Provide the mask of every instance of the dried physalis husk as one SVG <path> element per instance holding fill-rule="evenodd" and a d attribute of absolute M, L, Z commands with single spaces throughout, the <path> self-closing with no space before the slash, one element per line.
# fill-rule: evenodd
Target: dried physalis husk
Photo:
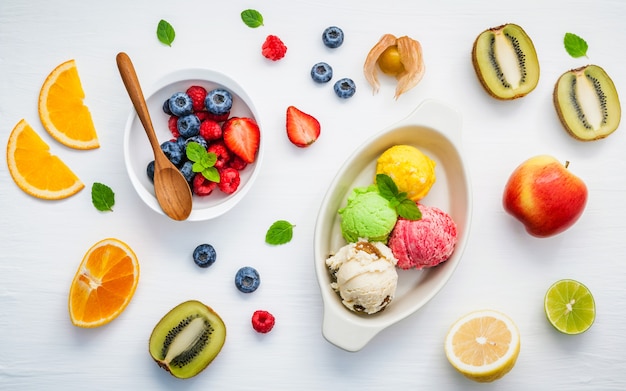
<path fill-rule="evenodd" d="M 422 53 L 422 49 L 419 42 L 407 36 L 397 38 L 391 34 L 384 34 L 377 44 L 370 50 L 365 61 L 364 68 L 364 74 L 366 79 L 373 88 L 374 95 L 378 92 L 380 85 L 377 74 L 378 69 L 381 65 L 378 61 L 384 58 L 395 57 L 392 61 L 400 61 L 395 65 L 393 70 L 386 72 L 394 75 L 398 82 L 395 94 L 395 99 L 405 92 L 417 85 L 424 75 L 425 69 Z"/>

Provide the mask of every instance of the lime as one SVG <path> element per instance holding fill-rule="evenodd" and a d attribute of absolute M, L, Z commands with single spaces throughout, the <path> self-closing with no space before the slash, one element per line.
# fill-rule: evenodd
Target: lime
<path fill-rule="evenodd" d="M 545 296 L 544 303 L 544 309 L 549 322 L 559 331 L 566 334 L 578 334 L 582 333 L 591 327 L 595 319 L 595 303 L 592 295 L 588 288 L 580 282 L 570 279 L 564 279 L 556 282 L 549 288 Z"/>

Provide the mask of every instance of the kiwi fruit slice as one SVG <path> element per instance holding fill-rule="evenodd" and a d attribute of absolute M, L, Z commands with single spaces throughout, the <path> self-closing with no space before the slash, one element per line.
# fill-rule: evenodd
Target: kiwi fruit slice
<path fill-rule="evenodd" d="M 525 96 L 537 86 L 539 80 L 540 70 L 538 59 L 534 45 L 531 39 L 521 27 L 515 24 L 506 24 L 488 29 L 481 33 L 474 42 L 472 53 L 472 62 L 477 76 L 485 90 L 492 96 L 498 99 L 509 100 Z"/>
<path fill-rule="evenodd" d="M 621 107 L 617 91 L 613 82 L 604 69 L 596 65 L 589 65 L 570 70 L 561 75 L 554 87 L 553 99 L 555 107 L 561 122 L 570 135 L 581 141 L 591 141 L 606 137 L 615 131 L 619 125 L 621 117 Z"/>
<path fill-rule="evenodd" d="M 226 335 L 226 327 L 219 315 L 211 308 L 198 301 L 190 300 L 180 304 L 168 312 L 156 325 L 149 339 L 149 352 L 158 365 L 175 377 L 185 379 L 195 376 L 207 367 L 220 352 L 225 341 Z"/>

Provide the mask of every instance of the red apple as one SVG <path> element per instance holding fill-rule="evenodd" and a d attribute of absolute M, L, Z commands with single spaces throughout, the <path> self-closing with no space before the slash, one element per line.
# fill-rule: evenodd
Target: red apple
<path fill-rule="evenodd" d="M 503 204 L 505 211 L 513 216 L 523 223 L 528 233 L 536 237 L 547 237 L 555 235 L 564 231 L 575 223 L 583 213 L 587 201 L 588 193 L 585 183 L 567 169 L 569 163 L 563 164 L 550 155 L 539 155 L 531 158 L 519 165 L 512 173 L 504 189 Z"/>

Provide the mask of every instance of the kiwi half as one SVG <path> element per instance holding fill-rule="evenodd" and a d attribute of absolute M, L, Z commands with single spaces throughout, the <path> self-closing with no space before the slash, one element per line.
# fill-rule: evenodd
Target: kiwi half
<path fill-rule="evenodd" d="M 617 91 L 613 82 L 606 72 L 601 67 L 594 65 L 588 65 L 565 72 L 558 80 L 554 87 L 553 99 L 555 107 L 561 122 L 570 135 L 581 141 L 590 141 L 600 139 L 608 136 L 618 128 L 621 117 L 621 107 Z"/>
<path fill-rule="evenodd" d="M 523 29 L 515 24 L 506 24 L 488 29 L 481 33 L 474 42 L 472 53 L 472 62 L 477 76 L 485 90 L 492 96 L 498 99 L 509 100 L 525 96 L 537 86 L 540 73 L 539 62 L 533 42 Z"/>
<path fill-rule="evenodd" d="M 149 352 L 158 365 L 174 376 L 183 379 L 195 376 L 207 367 L 220 352 L 226 337 L 226 327 L 219 315 L 211 308 L 198 301 L 192 300 L 180 304 L 167 313 L 156 325 L 150 337 L 149 344 Z"/>

